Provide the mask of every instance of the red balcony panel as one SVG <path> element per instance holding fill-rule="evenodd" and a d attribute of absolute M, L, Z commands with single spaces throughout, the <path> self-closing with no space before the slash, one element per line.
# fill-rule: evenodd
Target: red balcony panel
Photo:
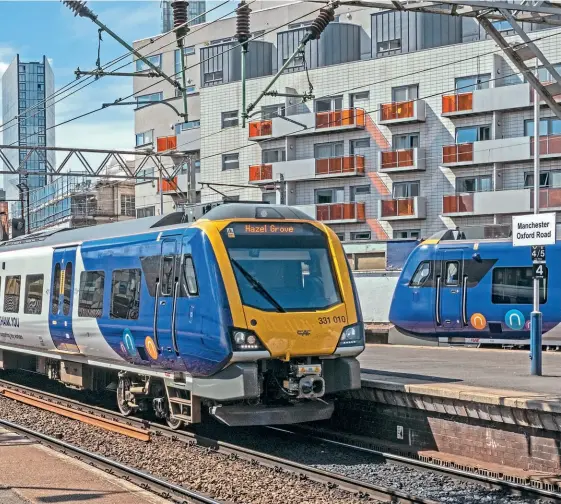
<path fill-rule="evenodd" d="M 407 149 L 403 150 L 399 150 L 382 152 L 381 165 L 382 170 L 387 169 L 391 169 L 407 167 L 411 167 L 415 166 L 414 157 L 414 149 Z"/>
<path fill-rule="evenodd" d="M 561 135 L 551 135 L 547 136 L 540 136 L 539 140 L 540 150 L 540 155 L 557 154 L 561 154 Z M 530 142 L 530 147 L 531 155 L 535 154 L 534 153 L 534 139 L 535 138 L 531 137 Z"/>
<path fill-rule="evenodd" d="M 413 118 L 415 113 L 414 106 L 414 101 L 397 102 L 394 102 L 386 104 L 382 104 L 381 109 L 381 117 L 382 121 L 387 121 L 410 118 Z"/>
<path fill-rule="evenodd" d="M 324 221 L 347 220 L 358 220 L 365 221 L 365 203 L 360 202 L 358 203 L 342 203 L 320 204 L 316 206 L 316 216 L 317 220 Z"/>
<path fill-rule="evenodd" d="M 259 137 L 266 136 L 272 136 L 272 120 L 265 120 L 263 121 L 251 121 L 249 124 L 249 138 Z"/>
<path fill-rule="evenodd" d="M 177 177 L 174 177 L 174 178 L 170 180 L 164 179 L 162 181 L 162 189 L 163 193 L 165 193 L 174 192 L 178 190 L 177 179 Z M 160 182 L 158 179 L 157 184 L 157 191 L 159 194 L 160 190 Z"/>
<path fill-rule="evenodd" d="M 473 161 L 473 143 L 467 143 L 463 144 L 458 144 L 443 146 L 443 163 L 448 163 L 469 162 Z"/>
<path fill-rule="evenodd" d="M 415 203 L 414 198 L 405 198 L 403 199 L 389 199 L 381 201 L 381 217 L 415 216 Z"/>
<path fill-rule="evenodd" d="M 540 209 L 561 208 L 561 188 L 542 188 L 540 190 L 539 201 Z M 535 208 L 534 207 L 534 192 L 532 189 L 529 194 L 531 198 L 530 203 L 531 209 Z"/>
<path fill-rule="evenodd" d="M 466 93 L 462 93 L 442 96 L 442 113 L 450 113 L 464 111 L 471 111 L 473 108 L 473 92 Z"/>
<path fill-rule="evenodd" d="M 316 159 L 316 169 L 315 171 L 316 175 L 325 175 L 349 173 L 364 173 L 364 156 L 349 156 L 333 158 Z"/>
<path fill-rule="evenodd" d="M 175 150 L 177 147 L 177 136 L 166 136 L 157 138 L 157 152 L 161 152 L 169 150 Z"/>
<path fill-rule="evenodd" d="M 261 164 L 259 165 L 253 165 L 249 167 L 249 182 L 255 182 L 265 180 L 272 180 L 273 177 L 272 172 L 272 164 Z"/>
<path fill-rule="evenodd" d="M 316 128 L 319 129 L 334 127 L 349 126 L 355 125 L 360 126 L 365 126 L 365 110 L 357 108 L 355 109 L 346 109 L 328 112 L 322 112 L 316 113 Z"/>
<path fill-rule="evenodd" d="M 474 211 L 474 204 L 473 193 L 467 194 L 459 194 L 453 195 L 443 196 L 443 214 L 462 213 L 470 213 Z"/>

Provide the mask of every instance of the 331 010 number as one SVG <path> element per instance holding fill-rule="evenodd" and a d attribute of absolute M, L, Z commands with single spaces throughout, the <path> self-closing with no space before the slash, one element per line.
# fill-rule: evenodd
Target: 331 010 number
<path fill-rule="evenodd" d="M 318 320 L 319 324 L 322 325 L 333 323 L 346 323 L 346 317 L 344 316 L 334 316 L 333 318 L 329 317 L 319 317 Z"/>

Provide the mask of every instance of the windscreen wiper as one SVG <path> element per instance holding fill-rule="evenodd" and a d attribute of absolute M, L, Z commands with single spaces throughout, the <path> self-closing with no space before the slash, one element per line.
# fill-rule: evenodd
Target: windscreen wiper
<path fill-rule="evenodd" d="M 258 292 L 269 302 L 276 308 L 278 312 L 284 313 L 285 311 L 281 305 L 275 300 L 263 286 L 261 283 L 250 274 L 235 260 L 231 259 L 232 262 L 238 269 L 255 290 Z"/>

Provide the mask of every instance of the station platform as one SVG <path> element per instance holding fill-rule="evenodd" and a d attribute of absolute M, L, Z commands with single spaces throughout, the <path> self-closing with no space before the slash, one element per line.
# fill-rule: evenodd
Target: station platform
<path fill-rule="evenodd" d="M 163 504 L 169 502 L 132 484 L 41 445 L 10 431 L 0 428 L 0 503 L 5 504 L 22 504 L 56 502 L 68 504 L 82 504 L 86 502 L 94 504 Z"/>

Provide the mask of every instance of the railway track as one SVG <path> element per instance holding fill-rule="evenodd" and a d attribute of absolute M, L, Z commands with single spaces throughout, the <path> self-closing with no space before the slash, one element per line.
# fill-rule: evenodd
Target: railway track
<path fill-rule="evenodd" d="M 47 404 L 51 404 L 102 419 L 155 437 L 163 436 L 192 445 L 218 451 L 230 457 L 244 459 L 273 469 L 297 474 L 302 479 L 309 479 L 326 485 L 331 488 L 336 487 L 359 496 L 366 496 L 385 502 L 430 504 L 436 501 L 418 497 L 392 489 L 374 485 L 296 462 L 260 452 L 244 447 L 203 436 L 187 431 L 175 431 L 161 424 L 133 417 L 123 417 L 120 413 L 59 396 L 0 379 L 0 391 L 6 390 Z M 344 434 L 323 431 L 319 432 L 311 427 L 291 426 L 287 428 L 268 427 L 264 429 L 278 434 L 301 437 L 323 443 L 328 443 L 349 449 L 362 451 L 385 462 L 403 465 L 419 470 L 431 471 L 465 481 L 475 482 L 488 488 L 501 490 L 511 494 L 561 503 L 561 495 L 554 486 L 537 482 L 505 480 L 505 475 L 494 473 L 487 474 L 452 465 L 439 465 L 439 461 L 431 461 L 418 459 L 364 446 Z"/>

